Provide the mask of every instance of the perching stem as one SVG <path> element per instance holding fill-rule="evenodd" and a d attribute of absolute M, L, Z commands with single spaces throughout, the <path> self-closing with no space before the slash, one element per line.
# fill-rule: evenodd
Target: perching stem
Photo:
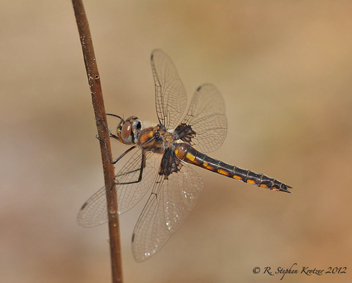
<path fill-rule="evenodd" d="M 103 121 L 107 126 L 107 122 L 103 98 L 100 78 L 97 65 L 91 36 L 88 22 L 82 0 L 72 0 L 76 20 L 80 37 L 83 54 L 92 100 L 98 133 L 99 139 L 101 140 L 100 145 L 106 190 L 107 204 L 107 209 L 109 224 L 110 249 L 112 273 L 112 283 L 122 282 L 122 273 L 121 250 L 120 243 L 119 220 L 117 212 L 117 199 L 116 190 L 111 189 L 115 181 L 114 178 L 115 176 L 113 164 L 109 161 L 108 154 L 111 156 L 111 150 L 109 134 L 104 127 L 103 124 L 97 121 Z M 106 141 L 105 145 L 102 141 Z"/>

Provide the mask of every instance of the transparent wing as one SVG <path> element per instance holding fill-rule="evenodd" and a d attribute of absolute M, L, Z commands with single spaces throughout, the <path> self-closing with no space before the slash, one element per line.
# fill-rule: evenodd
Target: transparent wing
<path fill-rule="evenodd" d="M 187 95 L 184 87 L 179 77 L 176 69 L 170 58 L 162 50 L 153 50 L 151 57 L 151 63 L 155 85 L 155 92 L 156 110 L 159 121 L 160 124 L 164 125 L 167 129 L 174 128 L 181 119 L 187 104 Z"/>
<path fill-rule="evenodd" d="M 139 148 L 115 177 L 118 185 L 113 186 L 117 191 L 119 214 L 126 212 L 137 204 L 151 187 L 160 164 L 161 157 L 151 152 L 144 152 Z M 106 188 L 104 186 L 89 199 L 82 207 L 78 216 L 78 223 L 84 227 L 92 227 L 108 222 L 106 196 Z M 140 175 L 140 169 L 142 165 L 143 155 L 145 155 L 143 172 L 141 181 L 137 182 Z"/>
<path fill-rule="evenodd" d="M 227 133 L 227 119 L 225 113 L 225 104 L 221 94 L 213 84 L 205 84 L 200 86 L 194 94 L 188 111 L 182 122 L 191 126 L 192 130 L 196 133 L 194 138 L 192 140 L 192 144 L 199 150 L 203 152 L 210 152 L 215 150 L 223 144 Z"/>
<path fill-rule="evenodd" d="M 132 240 L 132 249 L 134 257 L 137 261 L 144 261 L 150 257 L 162 248 L 171 236 L 182 224 L 185 220 L 196 203 L 203 188 L 203 181 L 193 169 L 185 163 L 179 172 L 169 175 L 168 179 L 164 179 L 164 176 L 158 175 L 152 192 L 138 220 L 133 233 Z"/>

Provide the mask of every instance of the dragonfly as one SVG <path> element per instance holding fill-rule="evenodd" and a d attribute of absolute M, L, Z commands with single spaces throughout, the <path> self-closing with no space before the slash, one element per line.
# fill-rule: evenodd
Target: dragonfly
<path fill-rule="evenodd" d="M 224 163 L 205 154 L 218 149 L 224 142 L 227 132 L 227 120 L 225 112 L 225 103 L 220 93 L 213 84 L 203 84 L 196 90 L 184 117 L 182 118 L 187 106 L 187 96 L 185 88 L 172 61 L 167 54 L 160 50 L 153 50 L 151 57 L 151 64 L 155 86 L 155 104 L 158 121 L 157 125 L 147 125 L 135 116 L 124 119 L 117 115 L 108 114 L 120 119 L 115 135 L 104 125 L 109 132 L 111 138 L 131 147 L 114 160 L 109 156 L 110 161 L 114 164 L 127 154 L 134 152 L 129 160 L 115 176 L 114 185 L 108 189 L 116 190 L 118 201 L 118 213 L 121 214 L 131 209 L 149 192 L 149 196 L 135 226 L 132 236 L 132 250 L 135 260 L 140 262 L 148 259 L 161 249 L 175 232 L 179 229 L 197 202 L 204 184 L 198 173 L 194 170 L 195 166 L 247 183 L 271 190 L 289 193 L 291 187 L 273 178 Z M 78 216 L 78 223 L 84 227 L 93 227 L 107 222 L 106 187 L 101 187 L 82 207 Z"/>

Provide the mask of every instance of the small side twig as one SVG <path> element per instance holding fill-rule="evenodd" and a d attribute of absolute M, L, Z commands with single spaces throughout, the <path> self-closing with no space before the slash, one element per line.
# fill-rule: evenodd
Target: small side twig
<path fill-rule="evenodd" d="M 86 70 L 92 98 L 92 102 L 97 123 L 96 123 L 100 140 L 106 141 L 106 146 L 111 157 L 111 151 L 109 134 L 105 129 L 102 123 L 97 121 L 104 121 L 107 126 L 107 123 L 105 110 L 100 79 L 95 56 L 88 21 L 86 16 L 82 0 L 72 0 L 76 20 L 79 32 Z M 111 190 L 115 176 L 114 167 L 109 161 L 104 142 L 100 142 L 101 151 L 104 174 L 105 185 L 107 189 L 106 191 L 107 201 L 109 225 L 110 249 L 112 272 L 112 283 L 122 282 L 122 274 L 121 251 L 120 244 L 119 221 L 117 211 L 117 199 L 116 190 Z"/>

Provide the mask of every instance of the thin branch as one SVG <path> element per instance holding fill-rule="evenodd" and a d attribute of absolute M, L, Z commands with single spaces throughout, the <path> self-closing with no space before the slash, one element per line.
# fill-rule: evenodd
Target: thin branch
<path fill-rule="evenodd" d="M 75 15 L 80 37 L 88 81 L 90 88 L 95 116 L 97 120 L 103 120 L 107 126 L 107 123 L 105 110 L 100 79 L 95 56 L 89 26 L 82 0 L 72 0 Z M 121 251 L 120 244 L 119 221 L 117 211 L 117 199 L 116 190 L 111 190 L 111 186 L 113 185 L 115 175 L 114 171 L 114 167 L 109 160 L 104 143 L 100 141 L 100 144 L 106 189 L 107 202 L 109 225 L 110 249 L 112 272 L 112 283 L 122 282 L 122 274 Z M 96 125 L 97 125 L 98 134 L 100 139 L 106 141 L 108 152 L 112 157 L 111 152 L 109 133 L 105 129 L 101 122 L 97 121 Z"/>

